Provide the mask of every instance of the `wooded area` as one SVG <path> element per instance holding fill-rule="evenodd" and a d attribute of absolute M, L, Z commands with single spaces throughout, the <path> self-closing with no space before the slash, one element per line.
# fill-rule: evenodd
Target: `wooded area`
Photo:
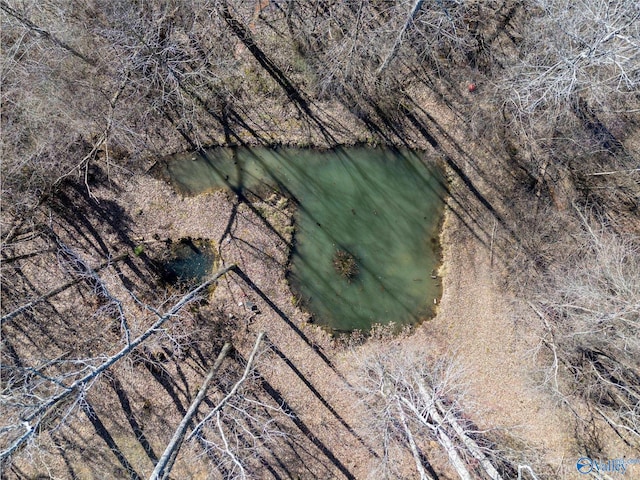
<path fill-rule="evenodd" d="M 349 145 L 404 147 L 428 152 L 445 166 L 449 192 L 444 250 L 476 247 L 489 260 L 466 268 L 490 275 L 492 298 L 508 299 L 513 329 L 526 345 L 529 379 L 563 418 L 568 456 L 627 457 L 640 450 L 640 4 L 635 0 L 438 0 L 300 0 L 1 0 L 1 148 L 2 168 L 0 473 L 8 478 L 290 478 L 553 479 L 575 474 L 575 461 L 545 450 L 516 426 L 499 426 L 466 385 L 477 373 L 459 359 L 463 354 L 428 322 L 410 331 L 375 330 L 367 336 L 341 339 L 312 326 L 287 283 L 295 206 L 283 201 L 284 192 L 217 192 L 204 199 L 181 199 L 148 171 L 166 155 L 213 146 L 249 146 L 330 148 Z M 158 258 L 166 242 L 205 234 L 217 244 L 216 272 L 199 284 L 166 284 Z M 218 220 L 204 228 L 197 221 L 202 211 Z M 445 291 L 459 280 L 445 275 Z"/>

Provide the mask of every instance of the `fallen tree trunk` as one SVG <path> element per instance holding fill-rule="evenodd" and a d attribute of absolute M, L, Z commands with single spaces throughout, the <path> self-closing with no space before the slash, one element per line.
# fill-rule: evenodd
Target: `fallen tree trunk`
<path fill-rule="evenodd" d="M 42 419 L 48 412 L 62 401 L 68 398 L 73 394 L 81 394 L 101 374 L 126 356 L 150 337 L 159 331 L 166 322 L 171 319 L 185 306 L 193 300 L 203 291 L 228 272 L 236 268 L 235 263 L 218 271 L 208 280 L 182 297 L 168 312 L 160 317 L 153 325 L 97 367 L 93 368 L 91 372 L 78 379 L 68 386 L 63 386 L 63 391 L 45 400 L 31 413 L 20 418 L 21 422 L 20 427 L 25 429 L 25 433 L 19 437 L 6 449 L 0 453 L 0 463 L 6 460 L 30 439 L 41 431 L 39 427 Z M 33 425 L 29 422 L 35 422 Z"/>
<path fill-rule="evenodd" d="M 398 403 L 397 407 L 402 425 L 406 435 L 409 442 L 410 448 L 412 452 L 417 469 L 420 475 L 420 480 L 435 480 L 432 476 L 427 473 L 422 462 L 421 456 L 412 433 L 408 427 L 402 406 Z"/>
<path fill-rule="evenodd" d="M 450 425 L 460 440 L 465 446 L 471 455 L 478 461 L 489 477 L 493 480 L 502 480 L 502 478 L 497 470 L 482 451 L 479 445 L 465 433 L 464 429 L 455 419 L 445 415 L 447 424 Z M 435 403 L 436 407 L 440 412 L 444 413 L 444 407 L 441 402 L 436 400 Z"/>
<path fill-rule="evenodd" d="M 206 422 L 210 420 L 212 416 L 222 409 L 229 400 L 234 396 L 241 385 L 248 377 L 250 373 L 261 342 L 266 333 L 260 332 L 257 338 L 252 351 L 248 359 L 242 376 L 234 385 L 231 390 L 205 417 L 194 429 L 187 439 L 190 440 L 195 436 Z"/>
<path fill-rule="evenodd" d="M 427 408 L 427 416 L 425 416 L 407 399 L 401 396 L 400 401 L 406 405 L 409 409 L 423 425 L 430 429 L 435 427 L 440 445 L 444 448 L 449 458 L 451 464 L 458 474 L 461 480 L 473 480 L 472 476 L 463 460 L 460 456 L 453 441 L 445 431 L 445 425 L 442 418 L 438 413 L 433 405 Z M 435 421 L 435 425 L 429 421 L 429 416 Z"/>
<path fill-rule="evenodd" d="M 164 480 L 168 478 L 182 443 L 187 428 L 198 408 L 205 397 L 210 383 L 228 353 L 231 349 L 231 344 L 227 342 L 224 345 L 192 404 L 190 406 L 163 453 L 150 477 L 150 480 Z"/>

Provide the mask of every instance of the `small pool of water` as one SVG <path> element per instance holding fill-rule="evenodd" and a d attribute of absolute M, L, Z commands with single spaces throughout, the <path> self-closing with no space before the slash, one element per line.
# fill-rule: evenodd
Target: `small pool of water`
<path fill-rule="evenodd" d="M 171 243 L 169 246 L 168 258 L 161 262 L 163 278 L 167 283 L 179 283 L 196 284 L 202 282 L 213 272 L 216 256 L 212 242 L 200 239 L 183 238 L 176 242 Z"/>
<path fill-rule="evenodd" d="M 441 291 L 440 280 L 433 277 L 439 261 L 438 240 L 446 189 L 441 172 L 434 162 L 429 162 L 415 152 L 364 148 L 349 148 L 325 152 L 295 149 L 216 149 L 207 150 L 206 155 L 184 154 L 176 156 L 164 164 L 165 174 L 180 192 L 194 195 L 222 187 L 249 190 L 275 189 L 294 198 L 297 203 L 295 245 L 289 278 L 294 291 L 312 313 L 315 321 L 337 331 L 368 330 L 372 324 L 395 322 L 399 324 L 415 323 L 432 314 L 435 299 L 439 299 Z M 336 255 L 355 264 L 356 273 L 348 276 L 336 270 Z"/>

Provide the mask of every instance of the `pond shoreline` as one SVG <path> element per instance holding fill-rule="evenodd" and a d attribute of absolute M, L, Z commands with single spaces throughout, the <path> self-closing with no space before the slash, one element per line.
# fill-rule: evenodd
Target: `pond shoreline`
<path fill-rule="evenodd" d="M 436 273 L 439 267 L 439 228 L 442 224 L 441 211 L 447 189 L 437 163 L 424 158 L 424 153 L 403 149 L 344 148 L 322 151 L 311 149 L 233 149 L 218 148 L 201 152 L 187 152 L 172 158 L 166 158 L 156 165 L 156 176 L 171 184 L 178 194 L 194 196 L 222 188 L 248 206 L 256 204 L 256 212 L 268 228 L 272 228 L 264 210 L 264 203 L 280 204 L 285 202 L 296 206 L 295 212 L 291 212 L 292 229 L 298 233 L 288 246 L 290 252 L 284 275 L 292 287 L 292 295 L 305 303 L 306 310 L 313 312 L 316 321 L 331 330 L 370 330 L 372 323 L 400 322 L 414 325 L 432 317 L 441 294 Z M 346 279 L 335 267 L 337 252 L 342 252 L 352 260 L 355 276 Z"/>
<path fill-rule="evenodd" d="M 260 198 L 253 207 L 263 208 L 285 240 L 265 231 L 264 225 L 248 206 L 238 202 L 235 196 L 220 190 L 193 197 L 181 195 L 163 181 L 143 173 L 123 181 L 124 192 L 115 199 L 135 221 L 131 234 L 141 242 L 155 235 L 162 239 L 187 237 L 212 239 L 219 244 L 221 266 L 242 261 L 244 271 L 279 310 L 279 315 L 253 291 L 233 277 L 216 287 L 215 300 L 205 311 L 216 306 L 233 329 L 233 341 L 239 345 L 249 342 L 253 333 L 264 330 L 301 369 L 311 375 L 322 363 L 313 352 L 320 351 L 336 362 L 340 371 L 349 372 L 349 365 L 340 364 L 345 346 L 352 345 L 353 338 L 343 339 L 310 322 L 311 316 L 294 297 L 285 273 L 290 267 L 290 245 L 297 237 L 290 224 L 295 214 L 293 202 L 281 210 Z M 469 224 L 454 210 L 456 202 L 447 202 L 439 229 L 440 259 L 436 274 L 443 281 L 443 297 L 437 304 L 435 318 L 422 322 L 413 329 L 413 334 L 397 340 L 408 346 L 415 345 L 445 354 L 455 350 L 476 380 L 472 398 L 491 410 L 476 421 L 480 426 L 511 425 L 526 422 L 531 409 L 546 402 L 522 383 L 527 374 L 526 369 L 516 368 L 526 347 L 516 347 L 507 354 L 501 350 L 479 351 L 476 338 L 497 333 L 495 340 L 506 345 L 523 342 L 513 338 L 503 300 L 499 309 L 494 299 L 500 299 L 505 292 L 495 281 L 497 272 L 486 258 L 485 245 L 469 229 Z M 545 425 L 546 445 L 561 452 L 566 438 L 559 434 L 558 424 L 547 417 L 530 422 L 533 430 L 525 435 L 537 443 L 535 429 Z M 457 200 L 471 206 L 475 203 L 463 186 L 455 182 L 455 174 L 447 169 L 445 175 Z M 312 380 L 319 390 L 333 392 L 338 381 L 327 373 Z M 246 304 L 256 304 L 261 313 L 257 315 L 247 310 Z M 526 410 L 514 399 L 518 397 L 529 399 Z M 305 336 L 309 343 L 299 344 L 300 333 Z M 474 218 L 480 222 L 487 222 L 486 214 Z M 506 361 L 511 369 L 507 375 L 502 368 Z M 292 387 L 282 384 L 282 392 L 289 392 Z M 363 476 L 368 467 L 365 460 L 362 464 Z M 502 372 L 500 377 L 492 377 L 497 370 Z M 482 211 L 471 208 L 469 214 Z M 300 392 L 300 398 L 308 398 Z"/>

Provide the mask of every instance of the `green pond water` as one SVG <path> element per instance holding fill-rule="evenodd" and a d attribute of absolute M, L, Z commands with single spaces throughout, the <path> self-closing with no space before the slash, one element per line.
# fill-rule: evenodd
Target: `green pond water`
<path fill-rule="evenodd" d="M 164 164 L 164 174 L 177 189 L 185 194 L 194 195 L 222 187 L 264 193 L 271 189 L 288 195 L 297 202 L 295 242 L 289 279 L 294 290 L 313 315 L 314 321 L 338 331 L 368 330 L 372 324 L 393 322 L 400 324 L 415 323 L 431 315 L 441 289 L 440 281 L 431 277 L 438 264 L 438 236 L 446 189 L 441 172 L 435 164 L 412 152 L 364 148 L 348 148 L 323 152 L 297 149 L 216 149 L 207 150 L 206 155 L 184 154 L 174 156 Z M 354 259 L 358 273 L 349 279 L 339 274 L 333 265 L 337 250 L 345 251 Z"/>

